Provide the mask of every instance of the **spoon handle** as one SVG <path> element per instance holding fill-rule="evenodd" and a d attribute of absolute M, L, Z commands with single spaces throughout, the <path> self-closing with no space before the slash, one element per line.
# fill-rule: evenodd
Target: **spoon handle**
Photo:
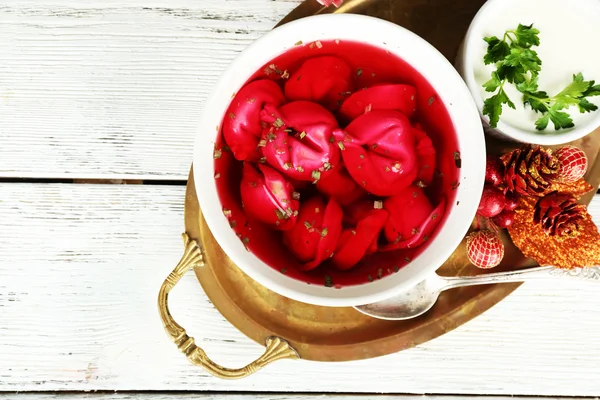
<path fill-rule="evenodd" d="M 514 282 L 521 282 L 531 280 L 561 278 L 569 278 L 592 282 L 600 283 L 600 266 L 581 268 L 565 269 L 561 269 L 551 266 L 541 266 L 543 267 L 530 268 L 512 271 L 485 274 L 474 276 L 450 277 L 441 277 L 446 281 L 447 285 L 446 289 L 467 286 L 486 284 Z"/>

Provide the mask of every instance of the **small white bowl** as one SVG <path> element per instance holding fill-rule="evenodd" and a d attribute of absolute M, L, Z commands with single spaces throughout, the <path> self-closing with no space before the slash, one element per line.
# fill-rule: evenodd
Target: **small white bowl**
<path fill-rule="evenodd" d="M 229 66 L 216 84 L 204 107 L 197 133 L 194 158 L 194 174 L 200 206 L 213 235 L 226 253 L 245 273 L 262 285 L 286 297 L 312 304 L 326 306 L 354 306 L 383 300 L 418 283 L 447 260 L 462 240 L 469 227 L 476 212 L 484 182 L 485 160 L 485 146 L 482 128 L 476 106 L 466 86 L 452 65 L 429 43 L 406 29 L 383 20 L 365 16 L 346 14 L 313 16 L 288 23 L 271 31 L 245 49 Z M 307 284 L 284 275 L 264 263 L 245 249 L 223 214 L 215 184 L 213 151 L 216 138 L 215 127 L 219 125 L 231 101 L 231 94 L 239 90 L 255 71 L 274 58 L 292 47 L 301 39 L 304 43 L 336 39 L 367 43 L 389 51 L 407 61 L 428 80 L 444 103 L 455 126 L 461 153 L 460 185 L 456 194 L 457 202 L 447 205 L 448 218 L 424 252 L 397 273 L 374 282 L 337 289 Z"/>
<path fill-rule="evenodd" d="M 553 131 L 552 122 L 543 134 L 535 131 L 534 118 L 531 122 L 531 129 L 527 130 L 506 122 L 501 117 L 496 128 L 489 127 L 489 118 L 482 113 L 484 101 L 482 94 L 481 84 L 476 81 L 475 70 L 473 60 L 478 59 L 483 63 L 483 55 L 487 46 L 483 39 L 487 35 L 501 36 L 505 29 L 515 29 L 519 23 L 528 24 L 533 23 L 536 28 L 542 26 L 540 36 L 541 46 L 536 49 L 544 63 L 544 55 L 557 51 L 551 47 L 542 48 L 546 36 L 564 35 L 564 31 L 574 27 L 565 27 L 565 18 L 570 18 L 575 25 L 575 17 L 587 12 L 594 21 L 600 11 L 600 3 L 596 0 L 583 0 L 565 3 L 564 0 L 553 0 L 551 5 L 548 0 L 488 0 L 477 13 L 470 25 L 455 61 L 456 67 L 466 83 L 474 99 L 484 123 L 485 132 L 501 139 L 549 146 L 567 143 L 584 137 L 600 126 L 600 111 L 596 111 L 594 116 L 589 116 L 584 123 L 576 123 L 574 128 Z M 561 62 L 573 69 L 567 76 L 581 71 L 582 66 L 578 65 L 573 53 L 590 52 L 589 45 L 585 48 L 570 48 Z M 551 77 L 540 75 L 540 87 L 545 89 L 544 82 L 553 81 L 548 92 L 553 93 L 563 88 L 554 86 L 555 80 Z M 598 64 L 584 72 L 584 78 L 600 80 Z M 492 23 L 501 26 L 506 25 L 498 32 L 485 32 L 491 28 Z M 508 95 L 519 108 L 518 92 L 514 89 L 513 95 Z M 591 29 L 594 38 L 598 37 L 598 26 L 596 21 L 593 26 L 585 29 Z M 547 63 L 542 65 L 542 74 L 555 71 Z M 571 33 L 580 37 L 589 37 L 574 28 Z M 502 113 L 514 112 L 505 105 Z M 548 9 L 546 13 L 541 13 L 541 9 Z M 550 10 L 555 10 L 556 14 L 552 15 Z M 509 10 L 517 10 L 516 13 Z M 561 21 L 560 25 L 555 23 Z M 565 60 L 570 57 L 574 59 Z M 555 30 L 560 29 L 560 33 Z"/>

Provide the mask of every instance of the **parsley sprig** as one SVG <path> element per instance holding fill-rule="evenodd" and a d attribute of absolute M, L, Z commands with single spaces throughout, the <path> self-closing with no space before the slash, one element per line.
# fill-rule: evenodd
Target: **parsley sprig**
<path fill-rule="evenodd" d="M 504 89 L 506 84 L 513 84 L 519 92 L 523 93 L 522 100 L 525 105 L 529 105 L 535 112 L 543 115 L 535 123 L 536 129 L 543 130 L 552 122 L 556 130 L 570 128 L 574 126 L 573 120 L 568 113 L 563 110 L 576 105 L 581 113 L 596 111 L 598 107 L 589 101 L 588 97 L 600 95 L 600 85 L 595 85 L 595 80 L 585 81 L 581 72 L 573 76 L 573 81 L 564 89 L 554 96 L 549 96 L 547 92 L 538 89 L 538 79 L 542 66 L 542 62 L 537 53 L 532 47 L 540 44 L 539 36 L 540 32 L 531 25 L 519 24 L 518 29 L 506 31 L 501 39 L 495 36 L 484 38 L 488 45 L 484 60 L 485 65 L 494 64 L 497 69 L 492 72 L 491 79 L 483 84 L 484 90 L 496 93 L 484 101 L 483 114 L 489 116 L 491 127 L 496 127 L 505 104 L 514 109 L 515 105 L 510 99 Z"/>

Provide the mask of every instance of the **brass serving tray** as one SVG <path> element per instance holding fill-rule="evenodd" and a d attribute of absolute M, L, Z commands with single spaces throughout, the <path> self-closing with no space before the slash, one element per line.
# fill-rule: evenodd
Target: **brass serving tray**
<path fill-rule="evenodd" d="M 159 295 L 159 307 L 167 332 L 192 363 L 203 367 L 218 377 L 233 379 L 245 377 L 273 361 L 284 358 L 296 358 L 321 361 L 343 361 L 369 358 L 389 354 L 419 345 L 454 329 L 489 309 L 520 286 L 516 283 L 460 288 L 444 292 L 431 310 L 423 316 L 407 321 L 387 321 L 370 318 L 350 308 L 334 308 L 309 305 L 283 297 L 259 285 L 242 272 L 226 255 L 215 240 L 206 224 L 199 207 L 193 176 L 190 172 L 185 201 L 185 253 L 178 265 L 165 281 Z M 452 61 L 469 23 L 485 0 L 348 0 L 338 9 L 325 9 L 314 0 L 307 0 L 285 17 L 280 24 L 310 15 L 330 12 L 367 14 L 395 22 L 424 37 Z M 192 266 L 204 290 L 216 308 L 237 328 L 251 339 L 267 347 L 265 353 L 249 365 L 238 369 L 224 368 L 213 362 L 205 354 L 173 319 L 168 310 L 168 293 Z M 600 183 L 600 129 L 573 144 L 583 149 L 589 158 L 590 165 L 586 180 L 597 188 Z M 437 272 L 443 275 L 476 274 L 483 272 L 471 266 L 466 257 L 464 242 Z M 503 262 L 495 271 L 533 266 L 533 262 L 524 258 L 505 236 L 506 253 Z M 508 150 L 512 145 L 487 138 L 488 151 L 498 153 Z M 590 193 L 583 200 L 588 204 L 594 193 Z"/>

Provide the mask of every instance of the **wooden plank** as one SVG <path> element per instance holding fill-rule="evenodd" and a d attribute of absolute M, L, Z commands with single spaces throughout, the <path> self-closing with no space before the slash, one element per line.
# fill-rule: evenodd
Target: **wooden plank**
<path fill-rule="evenodd" d="M 137 392 L 115 393 L 60 393 L 37 393 L 33 394 L 23 393 L 3 395 L 2 400 L 59 400 L 63 399 L 72 400 L 168 400 L 175 399 L 179 400 L 196 399 L 200 398 L 204 400 L 255 400 L 323 400 L 327 399 L 336 400 L 367 400 L 366 395 L 342 394 L 295 394 L 291 393 L 281 394 L 243 394 L 221 393 L 205 393 L 201 392 L 191 393 L 144 393 Z M 369 395 L 368 399 L 383 400 L 477 400 L 490 399 L 486 396 L 425 395 L 381 395 Z M 493 400 L 550 400 L 553 398 L 545 397 L 497 396 Z M 561 400 L 574 400 L 577 398 L 560 397 Z"/>
<path fill-rule="evenodd" d="M 42 0 L 34 2 L 7 1 L 0 5 L 0 153 L 0 177 L 134 179 L 186 179 L 192 159 L 192 143 L 203 102 L 220 73 L 241 50 L 268 30 L 301 1 L 297 0 L 278 1 L 260 0 L 138 0 L 125 2 L 113 0 Z"/>
<path fill-rule="evenodd" d="M 175 186 L 34 184 L 0 183 L 0 387 L 0 391 L 55 390 L 195 390 L 214 391 L 335 392 L 596 396 L 600 395 L 597 367 L 600 363 L 600 342 L 594 338 L 600 327 L 600 300 L 596 286 L 557 281 L 527 283 L 513 295 L 477 319 L 444 336 L 411 350 L 380 358 L 346 363 L 324 363 L 284 360 L 240 381 L 221 381 L 190 365 L 166 337 L 157 314 L 156 297 L 160 284 L 180 257 L 184 187 Z M 181 282 L 170 298 L 174 315 L 215 361 L 235 368 L 257 357 L 263 350 L 227 323 L 211 305 L 191 272 Z M 600 196 L 591 205 L 597 224 L 600 220 Z"/>

